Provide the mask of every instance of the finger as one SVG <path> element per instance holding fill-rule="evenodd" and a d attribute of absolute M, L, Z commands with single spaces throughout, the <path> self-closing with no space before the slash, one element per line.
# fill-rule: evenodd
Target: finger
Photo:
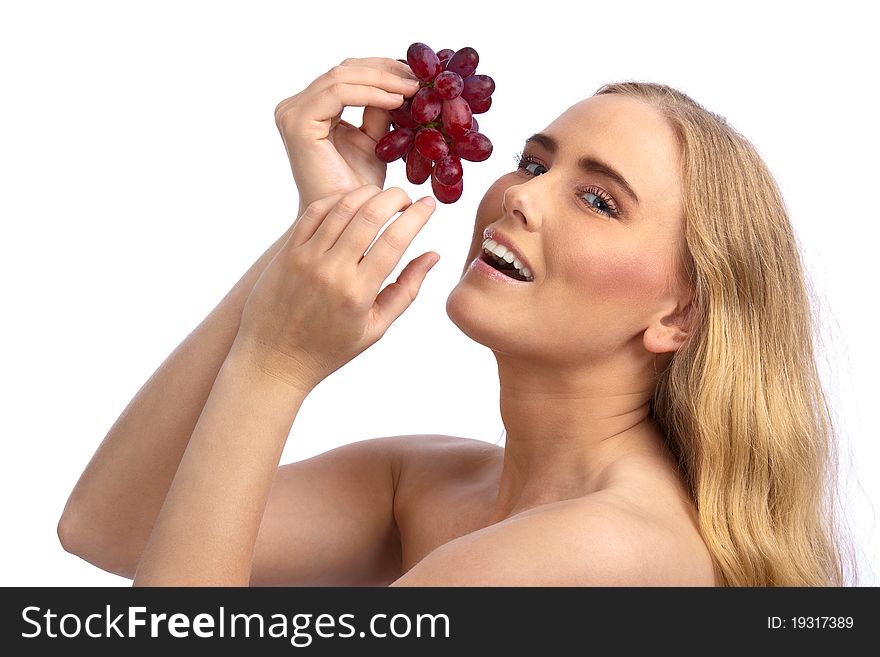
<path fill-rule="evenodd" d="M 398 74 L 410 79 L 418 79 L 413 72 L 409 65 L 395 59 L 379 57 L 371 57 L 367 58 L 349 58 L 340 63 L 341 66 L 368 66 Z"/>
<path fill-rule="evenodd" d="M 365 185 L 345 194 L 329 211 L 320 223 L 309 241 L 309 245 L 313 247 L 320 253 L 326 252 L 336 243 L 339 236 L 357 214 L 363 205 L 371 198 L 381 193 L 380 188 L 374 185 Z"/>
<path fill-rule="evenodd" d="M 390 93 L 374 87 L 341 83 L 330 87 L 303 103 L 301 116 L 308 120 L 316 122 L 323 122 L 340 115 L 346 106 L 363 107 L 372 106 L 387 110 L 393 109 L 401 106 L 404 99 L 402 94 Z M 326 132 L 327 126 L 322 129 Z"/>
<path fill-rule="evenodd" d="M 373 86 L 392 93 L 398 93 L 408 95 L 414 95 L 420 87 L 418 80 L 413 76 L 368 66 L 345 65 L 347 66 L 337 66 L 315 80 L 310 86 L 312 90 L 318 92 L 330 86 L 337 84 L 351 84 Z"/>
<path fill-rule="evenodd" d="M 368 284 L 378 292 L 380 286 L 401 260 L 405 251 L 436 209 L 436 203 L 430 195 L 413 204 L 391 223 L 373 245 L 358 265 L 358 272 L 362 272 Z"/>
<path fill-rule="evenodd" d="M 387 133 L 391 125 L 391 118 L 387 110 L 376 108 L 378 107 L 366 107 L 364 110 L 362 123 L 359 130 L 377 142 Z"/>
<path fill-rule="evenodd" d="M 378 294 L 374 302 L 372 310 L 377 325 L 382 333 L 410 306 L 417 296 L 421 286 L 427 274 L 440 259 L 439 254 L 428 252 L 409 262 L 394 283 L 388 285 Z"/>
<path fill-rule="evenodd" d="M 340 235 L 333 249 L 338 250 L 341 257 L 348 259 L 354 257 L 353 263 L 358 263 L 375 240 L 381 229 L 393 215 L 412 206 L 412 202 L 408 194 L 399 187 L 392 187 L 366 201 Z M 390 274 L 390 269 L 384 275 Z"/>
<path fill-rule="evenodd" d="M 310 107 L 314 105 L 313 100 L 329 89 L 345 84 L 361 85 L 375 87 L 393 95 L 414 96 L 420 87 L 409 66 L 393 60 L 381 60 L 392 62 L 395 66 L 390 64 L 382 68 L 351 65 L 339 65 L 317 78 L 302 92 L 283 100 L 276 105 L 274 112 L 277 124 L 293 106 Z M 323 120 L 333 117 L 341 112 L 340 107 L 336 107 L 330 115 L 324 111 L 321 116 L 308 118 Z"/>
<path fill-rule="evenodd" d="M 296 219 L 290 236 L 287 242 L 288 245 L 294 248 L 303 244 L 310 239 L 330 211 L 342 197 L 342 193 L 327 197 L 317 200 L 307 206 L 303 213 Z"/>

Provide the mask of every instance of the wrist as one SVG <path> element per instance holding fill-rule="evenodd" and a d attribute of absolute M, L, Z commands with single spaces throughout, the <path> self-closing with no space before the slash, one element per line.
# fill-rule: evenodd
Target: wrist
<path fill-rule="evenodd" d="M 282 355 L 276 350 L 253 339 L 239 333 L 234 340 L 226 360 L 229 365 L 245 370 L 250 378 L 256 383 L 273 387 L 305 398 L 319 382 L 312 380 L 303 364 L 298 362 L 290 356 Z"/>

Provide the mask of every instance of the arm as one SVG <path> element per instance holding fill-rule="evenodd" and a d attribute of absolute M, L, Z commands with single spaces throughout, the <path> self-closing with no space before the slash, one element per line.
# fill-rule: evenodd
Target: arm
<path fill-rule="evenodd" d="M 261 256 L 215 308 L 169 356 L 142 387 L 110 429 L 72 491 L 58 525 L 58 536 L 65 549 L 110 572 L 132 578 L 145 544 L 221 366 L 238 331 L 244 303 L 261 274 L 292 232 L 292 226 Z M 415 78 L 407 65 L 385 58 L 350 59 L 321 76 L 300 93 L 277 104 L 274 118 L 290 160 L 299 195 L 300 215 L 314 200 L 370 182 L 382 185 L 386 166 L 372 153 L 376 142 L 387 131 L 390 120 L 387 109 L 399 106 L 404 96 L 413 94 L 418 85 L 406 81 Z M 363 125 L 359 129 L 339 119 L 345 106 L 365 106 Z M 279 492 L 296 486 L 278 486 Z"/>
<path fill-rule="evenodd" d="M 395 283 L 378 290 L 433 211 L 433 203 L 411 203 L 402 190 L 364 187 L 341 198 L 335 196 L 313 204 L 297 222 L 293 233 L 258 281 L 246 303 L 236 340 L 222 367 L 178 469 L 135 576 L 135 585 L 245 585 L 250 583 L 258 536 L 278 463 L 294 419 L 305 397 L 321 380 L 376 342 L 414 300 L 423 279 L 436 260 L 429 252 L 408 263 Z M 408 206 L 373 245 L 378 229 L 403 206 Z M 289 545 L 292 559 L 299 561 L 310 546 Z M 311 530 L 319 536 L 321 527 Z"/>
<path fill-rule="evenodd" d="M 307 393 L 255 367 L 246 347 L 234 345 L 223 365 L 185 452 L 162 510 L 158 517 L 134 578 L 134 586 L 195 585 L 228 585 L 247 586 L 250 582 L 252 561 L 259 529 L 279 460 L 294 419 Z"/>
<path fill-rule="evenodd" d="M 289 236 L 292 226 L 256 261 L 214 309 L 168 357 L 144 385 L 113 425 L 79 479 L 68 500 L 58 526 L 59 537 L 65 549 L 113 573 L 131 577 L 196 423 L 237 332 L 244 303 L 259 276 Z"/>

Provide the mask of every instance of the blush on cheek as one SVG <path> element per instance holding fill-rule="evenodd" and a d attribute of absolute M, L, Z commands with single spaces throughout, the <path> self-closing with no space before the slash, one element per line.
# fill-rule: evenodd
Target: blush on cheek
<path fill-rule="evenodd" d="M 636 304 L 640 306 L 663 295 L 667 286 L 667 264 L 653 254 L 645 253 L 602 250 L 592 252 L 572 260 L 568 269 L 571 273 L 572 284 L 582 291 L 586 298 L 618 304 Z"/>

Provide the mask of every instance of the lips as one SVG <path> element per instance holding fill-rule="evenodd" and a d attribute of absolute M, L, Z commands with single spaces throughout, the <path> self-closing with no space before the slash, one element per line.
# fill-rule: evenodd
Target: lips
<path fill-rule="evenodd" d="M 521 281 L 506 274 L 493 267 L 480 257 L 476 257 L 471 263 L 469 269 L 475 271 L 496 281 L 502 283 L 515 286 L 531 286 L 532 282 Z"/>
<path fill-rule="evenodd" d="M 500 245 L 505 247 L 529 272 L 529 279 L 534 280 L 534 270 L 529 260 L 511 238 L 497 230 L 487 226 L 483 233 L 483 237 L 484 241 L 490 239 Z"/>

